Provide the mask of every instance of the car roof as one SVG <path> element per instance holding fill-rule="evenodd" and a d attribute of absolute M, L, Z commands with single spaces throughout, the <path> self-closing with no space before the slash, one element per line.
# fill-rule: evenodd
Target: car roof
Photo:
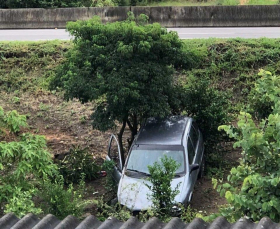
<path fill-rule="evenodd" d="M 182 116 L 172 116 L 165 118 L 148 118 L 140 130 L 138 136 L 136 140 L 137 145 L 147 144 L 156 145 L 182 145 L 182 139 L 187 125 L 192 119 L 188 117 Z"/>

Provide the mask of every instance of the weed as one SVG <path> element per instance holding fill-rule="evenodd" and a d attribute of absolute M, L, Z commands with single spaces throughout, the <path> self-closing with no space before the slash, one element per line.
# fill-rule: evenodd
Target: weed
<path fill-rule="evenodd" d="M 39 106 L 40 111 L 48 111 L 50 107 L 51 106 L 43 103 L 40 103 Z"/>
<path fill-rule="evenodd" d="M 83 115 L 80 119 L 80 123 L 82 124 L 86 124 L 86 117 L 84 116 Z"/>
<path fill-rule="evenodd" d="M 12 98 L 12 102 L 15 104 L 20 104 L 20 98 L 15 96 L 15 97 Z"/>
<path fill-rule="evenodd" d="M 35 116 L 39 117 L 43 117 L 44 116 L 42 112 L 37 112 L 37 115 Z"/>
<path fill-rule="evenodd" d="M 116 218 L 121 221 L 126 221 L 131 217 L 132 213 L 131 211 L 124 206 L 122 206 L 118 203 L 115 204 L 111 206 L 105 202 L 104 202 L 103 198 L 100 198 L 97 202 L 98 211 L 97 216 L 97 218 L 101 221 L 105 221 L 108 217 L 112 217 Z"/>

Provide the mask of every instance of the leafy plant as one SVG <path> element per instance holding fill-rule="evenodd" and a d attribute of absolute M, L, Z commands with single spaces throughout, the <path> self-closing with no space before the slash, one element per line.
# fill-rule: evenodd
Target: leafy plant
<path fill-rule="evenodd" d="M 122 206 L 118 203 L 114 204 L 115 205 L 110 205 L 105 202 L 104 202 L 103 198 L 99 198 L 101 199 L 97 200 L 97 205 L 98 211 L 97 216 L 100 221 L 105 221 L 108 217 L 112 217 L 116 218 L 121 221 L 126 221 L 131 217 L 132 213 L 131 211 L 124 206 Z"/>
<path fill-rule="evenodd" d="M 269 72 L 264 70 L 262 70 L 258 73 L 258 77 L 255 86 L 251 91 L 249 95 L 249 100 L 250 104 L 249 111 L 254 114 L 257 118 L 263 118 L 268 117 L 270 113 L 272 113 L 274 103 L 275 99 L 280 97 L 280 76 L 273 75 Z"/>
<path fill-rule="evenodd" d="M 89 153 L 87 148 L 81 149 L 78 145 L 78 147 L 73 146 L 73 148 L 71 148 L 69 152 L 59 164 L 59 169 L 60 173 L 64 178 L 66 183 L 70 183 L 74 182 L 75 183 L 79 182 L 82 176 L 84 176 L 86 180 L 90 180 L 95 179 L 98 177 L 98 172 L 100 171 L 100 167 L 98 166 L 94 160 L 93 155 Z"/>
<path fill-rule="evenodd" d="M 173 190 L 171 186 L 171 181 L 174 179 L 176 170 L 178 169 L 179 165 L 176 161 L 171 158 L 169 158 L 165 155 L 166 156 L 162 157 L 160 163 L 156 162 L 152 165 L 148 167 L 150 175 L 147 179 L 152 184 L 146 183 L 144 184 L 150 189 L 152 193 L 149 198 L 152 200 L 153 204 L 152 210 L 156 216 L 162 218 L 169 217 L 174 214 L 173 209 L 175 196 L 179 193 L 179 183 Z"/>
<path fill-rule="evenodd" d="M 22 217 L 28 213 L 32 213 L 37 215 L 41 213 L 42 213 L 42 209 L 36 207 L 32 199 L 34 195 L 37 190 L 36 189 L 32 189 L 27 191 L 23 191 L 20 187 L 15 187 L 13 191 L 13 197 L 9 198 L 4 211 L 5 213 L 9 213 L 11 212 L 15 214 L 17 216 L 21 218 Z"/>
<path fill-rule="evenodd" d="M 248 112 L 240 112 L 238 119 L 237 128 L 229 126 L 222 126 L 218 129 L 223 130 L 231 137 L 236 140 L 234 147 L 242 147 L 242 159 L 240 165 L 235 168 L 232 168 L 230 174 L 227 178 L 228 182 L 218 186 L 217 180 L 213 180 L 214 185 L 222 196 L 226 197 L 229 207 L 221 208 L 221 213 L 234 221 L 244 215 L 256 221 L 265 216 L 269 216 L 274 221 L 279 222 L 280 210 L 280 196 L 279 192 L 280 184 L 280 172 L 279 168 L 280 158 L 279 154 L 280 134 L 280 99 L 279 94 L 275 95 L 275 89 L 270 87 L 272 78 L 276 80 L 279 77 L 274 77 L 268 72 L 264 73 L 262 70 L 261 74 L 266 78 L 257 81 L 254 90 L 258 90 L 262 86 L 268 92 L 261 95 L 263 99 L 270 98 L 272 103 L 272 113 L 257 123 Z M 276 87 L 276 90 L 280 88 Z"/>
<path fill-rule="evenodd" d="M 65 190 L 64 184 L 64 180 L 62 176 L 58 176 L 52 181 L 45 177 L 41 188 L 39 197 L 41 198 L 41 207 L 45 213 L 49 213 L 54 215 L 60 219 L 63 219 L 69 215 L 72 215 L 77 217 L 81 217 L 84 209 L 86 205 L 93 201 L 84 201 L 84 194 L 85 184 L 82 178 L 79 183 L 79 184 L 75 190 L 71 183 Z"/>
<path fill-rule="evenodd" d="M 114 165 L 114 161 L 108 161 L 106 159 L 102 165 L 102 169 L 106 171 L 107 174 L 106 179 L 106 186 L 105 186 L 107 190 L 112 191 L 113 191 L 117 190 L 117 186 L 116 182 L 113 177 Z"/>
<path fill-rule="evenodd" d="M 0 107 L 0 123 L 1 127 L 18 134 L 14 138 L 15 141 L 7 142 L 4 141 L 0 142 L 0 201 L 1 205 L 5 205 L 5 212 L 12 210 L 20 216 L 30 211 L 38 214 L 41 210 L 35 206 L 32 199 L 34 197 L 36 188 L 43 176 L 50 176 L 54 174 L 56 170 L 56 168 L 47 149 L 45 137 L 26 133 L 19 136 L 20 127 L 27 126 L 26 121 L 26 117 L 17 113 L 16 111 L 5 113 L 2 107 Z M 3 136 L 3 130 L 0 134 Z"/>
<path fill-rule="evenodd" d="M 4 117 L 2 122 L 5 122 L 6 127 L 11 131 L 11 132 L 16 133 L 20 131 L 20 127 L 27 127 L 26 116 L 24 115 L 19 115 L 17 111 L 15 110 L 8 112 Z"/>

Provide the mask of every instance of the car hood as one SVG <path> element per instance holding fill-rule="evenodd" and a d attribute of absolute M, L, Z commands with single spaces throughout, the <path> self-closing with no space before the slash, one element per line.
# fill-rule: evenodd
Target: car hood
<path fill-rule="evenodd" d="M 151 181 L 150 183 L 146 178 L 141 178 L 143 179 L 129 177 L 125 175 L 123 175 L 120 181 L 118 189 L 118 201 L 123 205 L 134 211 L 146 210 L 152 207 L 151 195 L 152 193 L 149 189 L 145 184 L 150 185 L 151 185 Z M 183 177 L 173 179 L 171 185 L 174 190 L 179 184 L 179 193 L 175 198 L 175 202 L 182 202 L 182 191 L 184 184 L 184 177 L 185 179 L 184 175 Z"/>

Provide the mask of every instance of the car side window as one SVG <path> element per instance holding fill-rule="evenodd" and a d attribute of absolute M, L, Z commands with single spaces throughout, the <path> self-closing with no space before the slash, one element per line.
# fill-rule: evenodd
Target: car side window
<path fill-rule="evenodd" d="M 195 149 L 194 148 L 191 140 L 189 136 L 188 138 L 187 144 L 188 156 L 189 164 L 192 164 L 195 153 Z"/>
<path fill-rule="evenodd" d="M 194 147 L 196 148 L 198 141 L 198 133 L 194 126 L 192 125 L 191 127 L 190 134 L 189 134 L 192 141 Z"/>

